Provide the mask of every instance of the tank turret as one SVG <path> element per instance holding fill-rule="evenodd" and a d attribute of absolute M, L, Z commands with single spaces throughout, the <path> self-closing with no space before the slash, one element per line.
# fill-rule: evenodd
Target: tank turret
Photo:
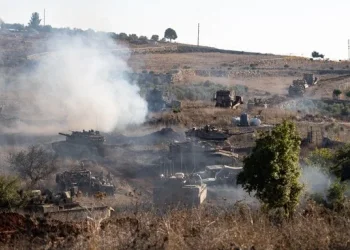
<path fill-rule="evenodd" d="M 88 144 L 97 145 L 102 145 L 105 141 L 105 140 L 104 136 L 101 135 L 99 131 L 90 130 L 88 131 L 83 130 L 82 132 L 80 131 L 72 131 L 71 135 L 65 133 L 61 133 L 60 131 L 59 135 L 62 135 L 66 137 L 66 141 L 69 142 L 77 144 L 85 144 L 90 145 Z"/>
<path fill-rule="evenodd" d="M 105 137 L 101 135 L 99 131 L 92 130 L 84 131 L 72 131 L 71 134 L 63 133 L 58 133 L 58 134 L 66 137 L 66 140 L 52 143 L 53 148 L 58 155 L 82 158 L 89 158 L 93 156 L 100 156 L 104 157 L 106 148 L 105 141 Z"/>

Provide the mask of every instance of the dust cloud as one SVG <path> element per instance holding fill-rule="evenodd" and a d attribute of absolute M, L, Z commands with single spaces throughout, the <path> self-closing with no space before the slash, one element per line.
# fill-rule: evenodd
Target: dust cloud
<path fill-rule="evenodd" d="M 56 133 L 60 130 L 80 130 L 95 129 L 110 132 L 117 128 L 122 129 L 131 124 L 139 124 L 143 122 L 147 114 L 147 102 L 140 96 L 138 86 L 123 79 L 123 72 L 130 71 L 124 58 L 113 53 L 112 49 L 122 49 L 107 37 L 93 39 L 80 36 L 62 36 L 50 38 L 45 46 L 52 52 L 40 59 L 37 64 L 25 73 L 17 77 L 16 87 L 15 91 L 20 95 L 21 104 L 19 117 L 21 121 L 17 128 L 21 132 Z"/>

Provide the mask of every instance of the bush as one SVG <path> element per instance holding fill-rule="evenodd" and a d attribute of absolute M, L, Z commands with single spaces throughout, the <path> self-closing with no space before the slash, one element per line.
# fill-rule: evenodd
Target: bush
<path fill-rule="evenodd" d="M 341 111 L 341 115 L 344 116 L 348 116 L 350 113 L 350 109 L 348 107 L 344 107 Z"/>
<path fill-rule="evenodd" d="M 286 64 L 285 63 L 284 68 L 289 68 L 289 66 L 290 65 Z"/>
<path fill-rule="evenodd" d="M 256 63 L 254 64 L 250 64 L 250 68 L 255 69 L 257 69 L 255 68 L 259 65 Z"/>
<path fill-rule="evenodd" d="M 181 109 L 179 108 L 173 108 L 173 113 L 180 113 L 181 111 Z"/>
<path fill-rule="evenodd" d="M 0 207 L 7 208 L 18 207 L 21 202 L 21 198 L 19 194 L 20 184 L 17 178 L 6 176 L 0 176 Z"/>
<path fill-rule="evenodd" d="M 334 89 L 333 91 L 333 95 L 334 95 L 338 96 L 342 94 L 342 91 L 338 89 Z"/>
<path fill-rule="evenodd" d="M 319 168 L 320 170 L 326 174 L 330 174 L 332 165 L 333 165 L 334 156 L 332 150 L 327 148 L 319 148 L 321 149 L 316 148 L 313 152 L 311 152 L 309 156 L 306 158 L 305 162 L 310 166 Z"/>
<path fill-rule="evenodd" d="M 346 185 L 338 180 L 337 180 L 335 181 L 334 181 L 328 190 L 327 195 L 327 202 L 330 207 L 336 210 L 339 210 L 343 208 L 345 200 L 345 197 Z"/>

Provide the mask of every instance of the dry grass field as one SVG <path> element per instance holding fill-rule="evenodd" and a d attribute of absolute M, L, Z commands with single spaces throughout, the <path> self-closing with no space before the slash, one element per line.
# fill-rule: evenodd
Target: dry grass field
<path fill-rule="evenodd" d="M 25 224 L 33 231 L 19 230 L 12 233 L 12 237 L 7 238 L 0 235 L 0 245 L 2 249 L 45 249 L 49 247 L 55 249 L 184 249 L 218 249 L 227 250 L 293 249 L 297 250 L 302 249 L 337 249 L 344 250 L 350 248 L 349 213 L 346 209 L 343 213 L 332 212 L 312 202 L 307 202 L 303 207 L 298 209 L 293 219 L 285 220 L 275 214 L 269 214 L 241 203 L 228 207 L 205 206 L 199 209 L 187 210 L 171 210 L 162 215 L 153 210 L 143 211 L 142 207 L 135 205 L 125 212 L 117 212 L 111 218 L 104 221 L 89 221 L 82 223 L 60 223 L 56 221 L 43 221 L 35 222 L 46 231 L 42 231 L 32 221 L 19 218 L 12 222 L 20 228 L 24 228 Z M 31 235 L 35 235 L 34 240 Z"/>
<path fill-rule="evenodd" d="M 235 54 L 213 53 L 174 53 L 172 54 L 142 54 L 132 55 L 129 60 L 129 65 L 136 70 L 145 69 L 157 72 L 166 72 L 172 69 L 187 66 L 196 69 L 209 69 L 213 68 L 218 69 L 228 69 L 226 68 L 238 69 L 244 67 L 249 67 L 252 63 L 257 68 L 275 70 L 279 70 L 283 69 L 292 71 L 329 69 L 333 66 L 333 69 L 349 69 L 350 63 L 345 61 L 341 62 L 329 61 L 311 61 L 307 58 L 273 55 L 243 55 Z"/>

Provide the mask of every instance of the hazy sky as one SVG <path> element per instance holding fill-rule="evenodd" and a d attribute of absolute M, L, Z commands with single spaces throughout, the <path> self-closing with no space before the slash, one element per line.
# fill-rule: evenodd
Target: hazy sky
<path fill-rule="evenodd" d="M 170 27 L 175 29 L 178 35 L 178 42 L 195 44 L 197 40 L 197 23 L 201 24 L 200 44 L 228 49 L 284 54 L 294 54 L 310 56 L 313 49 L 323 53 L 329 58 L 346 59 L 348 55 L 347 41 L 350 36 L 350 0 L 335 0 L 331 1 L 321 0 L 295 0 L 291 1 L 269 0 L 262 1 L 256 0 L 217 0 L 213 1 L 205 0 L 179 0 L 175 1 L 159 0 L 123 0 L 31 0 L 0 0 L 0 17 L 6 22 L 12 23 L 17 22 L 27 24 L 32 12 L 39 12 L 42 16 L 44 8 L 46 8 L 46 23 L 56 27 L 75 27 L 84 29 L 91 28 L 95 30 L 131 33 L 149 36 L 153 34 L 158 34 L 162 37 L 166 28 Z"/>

